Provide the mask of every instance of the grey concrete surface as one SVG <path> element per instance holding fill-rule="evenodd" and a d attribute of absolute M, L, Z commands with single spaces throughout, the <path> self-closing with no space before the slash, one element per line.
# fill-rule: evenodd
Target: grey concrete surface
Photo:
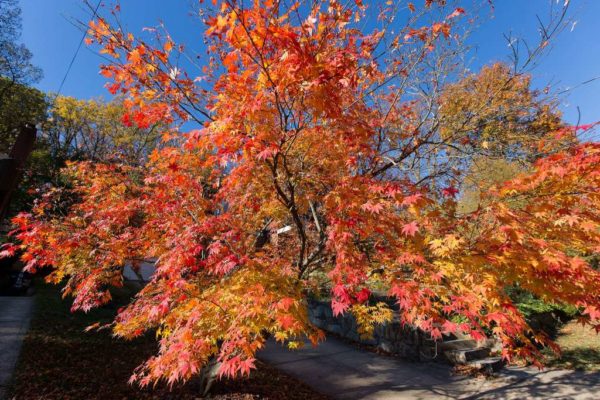
<path fill-rule="evenodd" d="M 442 364 L 410 362 L 361 350 L 334 338 L 329 338 L 316 349 L 309 345 L 300 350 L 291 351 L 272 341 L 259 354 L 259 358 L 312 386 L 316 390 L 337 399 L 361 399 L 376 400 L 399 399 L 557 399 L 600 400 L 600 373 L 588 373 L 572 371 L 541 371 L 530 368 L 507 368 L 494 379 L 472 378 L 452 375 L 450 368 Z"/>
<path fill-rule="evenodd" d="M 135 281 L 140 281 L 146 282 L 150 281 L 155 271 L 155 267 L 154 263 L 150 262 L 142 262 L 140 266 L 139 265 L 139 270 L 137 274 L 133 271 L 130 265 L 126 265 L 124 269 L 124 276 L 126 280 Z"/>
<path fill-rule="evenodd" d="M 11 377 L 18 357 L 23 339 L 27 331 L 33 308 L 33 297 L 0 297 L 0 399 L 4 399 L 5 388 Z"/>

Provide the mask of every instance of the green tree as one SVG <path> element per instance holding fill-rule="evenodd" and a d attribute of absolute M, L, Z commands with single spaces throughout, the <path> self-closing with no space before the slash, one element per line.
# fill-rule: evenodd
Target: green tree
<path fill-rule="evenodd" d="M 29 157 L 21 182 L 13 197 L 11 213 L 30 209 L 37 188 L 47 183 L 58 184 L 63 180 L 60 171 L 68 161 L 88 161 L 134 165 L 143 165 L 152 151 L 159 143 L 159 137 L 168 125 L 159 123 L 143 128 L 136 125 L 124 124 L 125 108 L 121 99 L 115 99 L 107 102 L 100 100 L 82 100 L 65 96 L 47 96 L 37 90 L 20 84 L 12 85 L 10 101 L 0 107 L 0 129 L 2 133 L 2 148 L 6 153 L 10 148 L 20 125 L 27 122 L 40 122 L 40 129 L 34 150 Z"/>
<path fill-rule="evenodd" d="M 5 153 L 9 151 L 20 126 L 25 123 L 31 123 L 36 124 L 42 121 L 45 113 L 46 105 L 43 93 L 27 86 L 38 81 L 42 76 L 41 70 L 32 64 L 32 53 L 22 44 L 18 42 L 22 29 L 21 10 L 16 0 L 0 0 L 0 153 Z"/>
<path fill-rule="evenodd" d="M 41 79 L 42 73 L 40 69 L 32 64 L 32 53 L 22 44 L 18 43 L 22 29 L 22 25 L 21 10 L 18 4 L 17 0 L 0 0 L 0 76 L 7 78 L 12 84 L 27 84 L 35 82 Z M 7 90 L 6 88 L 0 88 L 0 101 Z"/>
<path fill-rule="evenodd" d="M 531 171 L 533 161 L 572 144 L 577 140 L 573 136 L 560 140 L 546 140 L 547 133 L 560 131 L 564 126 L 557 105 L 556 99 L 545 97 L 543 92 L 531 88 L 531 75 L 515 73 L 508 65 L 498 63 L 484 67 L 478 74 L 471 74 L 443 89 L 439 101 L 438 127 L 441 140 L 452 145 L 447 151 L 450 158 L 460 160 L 453 164 L 461 169 L 465 175 L 462 180 L 459 210 L 464 213 L 473 211 L 482 206 L 487 206 L 488 199 L 481 195 L 492 187 L 514 178 L 519 174 Z"/>
<path fill-rule="evenodd" d="M 543 92 L 531 89 L 531 76 L 524 74 L 517 74 L 507 65 L 499 63 L 484 67 L 478 74 L 468 75 L 456 83 L 448 85 L 440 95 L 439 112 L 440 135 L 445 140 L 460 146 L 463 152 L 490 157 L 525 160 L 530 161 L 538 157 L 540 140 L 549 132 L 556 131 L 563 127 L 560 113 L 557 108 L 556 99 L 548 99 L 543 96 Z"/>
<path fill-rule="evenodd" d="M 44 93 L 34 88 L 29 87 L 25 85 L 12 82 L 6 78 L 0 77 L 0 92 L 4 92 L 0 106 L 0 153 L 8 153 L 12 146 L 21 126 L 26 123 L 38 124 L 45 120 L 47 107 L 46 97 Z"/>
<path fill-rule="evenodd" d="M 52 103 L 49 113 L 49 118 L 42 127 L 43 133 L 42 138 L 45 142 L 57 168 L 61 168 L 66 160 L 85 160 L 105 162 L 117 162 L 135 165 L 143 164 L 150 153 L 158 143 L 158 138 L 165 125 L 158 123 L 145 128 L 123 123 L 125 108 L 121 99 L 116 99 L 106 102 L 99 100 L 80 100 L 72 97 L 58 96 Z"/>

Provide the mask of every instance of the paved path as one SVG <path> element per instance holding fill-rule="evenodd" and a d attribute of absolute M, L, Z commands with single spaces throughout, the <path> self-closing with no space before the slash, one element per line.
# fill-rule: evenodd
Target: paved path
<path fill-rule="evenodd" d="M 310 346 L 298 351 L 289 351 L 274 342 L 270 342 L 258 357 L 308 384 L 318 391 L 338 399 L 363 399 L 376 400 L 399 399 L 581 399 L 600 400 L 600 373 L 587 373 L 571 371 L 540 371 L 528 368 L 507 368 L 495 379 L 480 379 L 452 376 L 449 366 L 433 363 L 414 363 L 361 350 L 332 337 L 315 349 Z"/>
<path fill-rule="evenodd" d="M 33 308 L 33 297 L 0 297 L 0 399 L 4 399 L 4 393 L 5 387 L 10 379 L 18 357 L 23 339 L 27 331 Z"/>

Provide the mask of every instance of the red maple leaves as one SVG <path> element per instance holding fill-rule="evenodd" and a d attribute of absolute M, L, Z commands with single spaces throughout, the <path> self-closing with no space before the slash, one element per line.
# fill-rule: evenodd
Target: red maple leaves
<path fill-rule="evenodd" d="M 457 198 L 475 138 L 447 135 L 419 118 L 429 104 L 402 100 L 395 82 L 413 79 L 401 61 L 378 59 L 377 46 L 394 46 L 390 54 L 402 53 L 401 38 L 412 39 L 404 56 L 420 67 L 435 45 L 448 36 L 464 9 L 449 10 L 443 1 L 425 3 L 448 18 L 429 27 L 407 28 L 396 37 L 383 41 L 385 32 L 361 33 L 361 11 L 354 15 L 338 2 L 303 3 L 302 7 L 288 7 L 282 2 L 255 2 L 250 6 L 227 0 L 208 13 L 206 39 L 210 55 L 200 77 L 189 77 L 173 59 L 180 49 L 165 37 L 157 48 L 115 29 L 102 19 L 90 24 L 92 38 L 115 63 L 102 69 L 113 81 L 110 89 L 128 94 L 126 123 L 144 127 L 159 121 L 178 123 L 164 134 L 164 144 L 143 168 L 82 163 L 67 168 L 68 188 L 47 192 L 31 213 L 14 219 L 28 269 L 53 266 L 52 281 L 67 280 L 65 293 L 75 295 L 74 308 L 88 309 L 110 300 L 106 287 L 122 284 L 123 265 L 154 259 L 156 270 L 151 280 L 115 319 L 114 334 L 130 339 L 154 328 L 160 340 L 160 351 L 135 371 L 134 379 L 144 384 L 165 378 L 171 383 L 189 378 L 214 358 L 221 362 L 220 375 L 247 374 L 254 366 L 254 355 L 265 343 L 265 332 L 295 348 L 308 336 L 315 345 L 324 335 L 309 322 L 305 296 L 329 288 L 334 315 L 352 311 L 363 326 L 390 321 L 391 310 L 371 296 L 377 286 L 397 301 L 399 318 L 439 339 L 443 334 L 463 332 L 480 341 L 490 331 L 503 341 L 505 358 L 519 355 L 534 359 L 538 343 L 551 344 L 546 337 L 529 335 L 529 328 L 504 289 L 516 284 L 538 296 L 580 306 L 584 321 L 598 326 L 600 277 L 581 257 L 600 248 L 600 145 L 592 143 L 564 146 L 565 133 L 548 132 L 540 138 L 540 149 L 553 149 L 526 172 L 481 194 L 489 202 L 473 211 L 458 211 Z M 183 135 L 181 126 L 195 125 L 193 131 Z M 3 254 L 13 253 L 14 247 L 4 247 Z"/>
<path fill-rule="evenodd" d="M 419 229 L 418 224 L 416 221 L 414 221 L 404 225 L 402 228 L 402 233 L 407 236 L 415 236 Z"/>

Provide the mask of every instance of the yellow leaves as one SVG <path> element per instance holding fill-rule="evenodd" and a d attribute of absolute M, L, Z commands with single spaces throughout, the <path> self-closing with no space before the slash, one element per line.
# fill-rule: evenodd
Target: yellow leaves
<path fill-rule="evenodd" d="M 164 338 L 168 338 L 172 333 L 172 331 L 168 326 L 164 325 L 157 328 L 156 333 L 156 337 L 157 339 Z"/>
<path fill-rule="evenodd" d="M 237 18 L 237 14 L 233 11 L 226 13 L 224 9 L 221 14 L 219 14 L 215 17 L 211 18 L 208 22 L 209 27 L 206 32 L 207 35 L 219 35 L 223 34 L 226 30 L 234 25 Z"/>
<path fill-rule="evenodd" d="M 444 277 L 445 276 L 449 276 L 455 273 L 456 269 L 457 269 L 454 263 L 450 262 L 439 261 L 435 261 L 434 264 Z"/>
<path fill-rule="evenodd" d="M 218 15 L 214 26 L 215 26 L 216 29 L 219 30 L 227 26 L 228 24 L 228 17 L 223 15 Z"/>
<path fill-rule="evenodd" d="M 142 97 L 147 100 L 151 100 L 155 98 L 157 93 L 153 90 L 146 90 L 142 93 Z"/>
<path fill-rule="evenodd" d="M 448 234 L 442 239 L 430 239 L 428 243 L 430 248 L 436 256 L 441 257 L 448 257 L 459 248 L 463 244 L 464 240 L 454 234 Z"/>
<path fill-rule="evenodd" d="M 156 72 L 158 70 L 156 66 L 154 64 L 148 63 L 145 66 L 145 71 L 151 73 Z"/>
<path fill-rule="evenodd" d="M 393 317 L 392 311 L 384 302 L 380 302 L 375 305 L 371 306 L 364 304 L 355 304 L 352 306 L 350 311 L 357 321 L 358 331 L 362 339 L 364 339 L 372 337 L 376 323 L 380 325 L 392 321 Z"/>
<path fill-rule="evenodd" d="M 259 90 L 261 90 L 268 87 L 269 86 L 268 77 L 262 70 L 258 75 L 256 85 Z"/>
<path fill-rule="evenodd" d="M 542 270 L 544 269 L 542 265 L 540 264 L 538 260 L 534 259 L 531 259 L 529 262 L 530 265 L 536 270 Z"/>

